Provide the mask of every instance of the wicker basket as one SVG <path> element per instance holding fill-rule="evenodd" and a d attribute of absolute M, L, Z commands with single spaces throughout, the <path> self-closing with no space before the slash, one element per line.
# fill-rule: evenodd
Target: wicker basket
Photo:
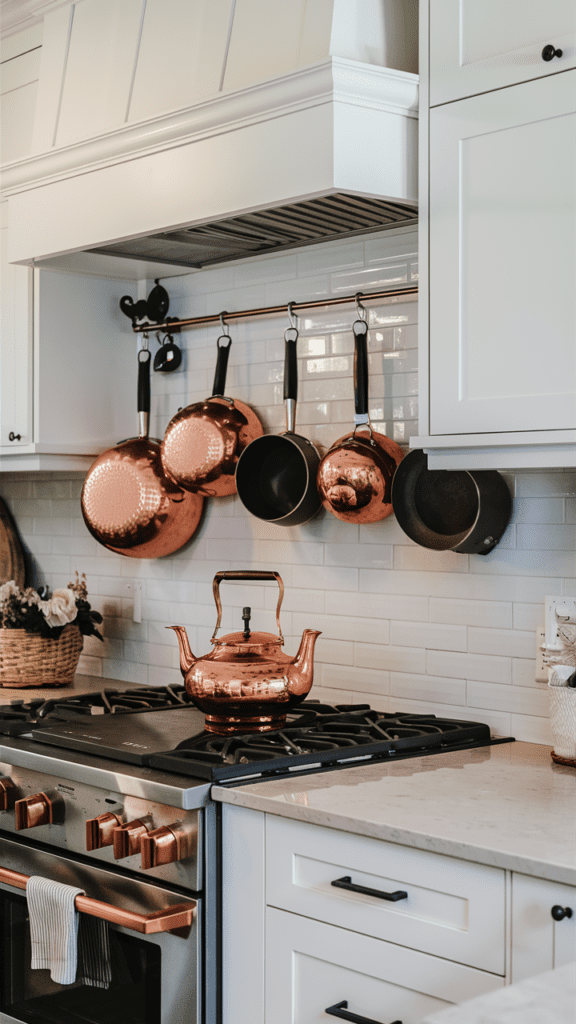
<path fill-rule="evenodd" d="M 555 761 L 576 767 L 576 688 L 561 686 L 549 686 L 550 704 L 550 719 L 554 745 L 552 757 Z"/>
<path fill-rule="evenodd" d="M 53 687 L 71 684 L 74 678 L 83 644 L 83 637 L 77 626 L 70 624 L 65 627 L 58 639 L 46 639 L 37 634 L 32 634 L 20 629 L 0 629 L 0 686 L 4 687 L 17 688 L 49 686 Z"/>

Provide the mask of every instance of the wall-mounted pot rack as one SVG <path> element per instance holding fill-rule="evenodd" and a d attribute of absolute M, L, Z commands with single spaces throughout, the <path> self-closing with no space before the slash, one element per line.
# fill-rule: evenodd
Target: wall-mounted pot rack
<path fill-rule="evenodd" d="M 140 333 L 164 330 L 170 333 L 185 328 L 204 326 L 210 324 L 221 324 L 224 317 L 227 321 L 249 319 L 291 312 L 295 314 L 302 310 L 315 309 L 348 303 L 358 303 L 359 299 L 371 301 L 388 298 L 406 297 L 418 294 L 418 287 L 406 287 L 382 290 L 366 293 L 359 292 L 350 295 L 333 297 L 325 299 L 311 300 L 299 303 L 293 302 L 273 306 L 256 308 L 232 312 L 225 312 L 183 319 L 169 318 L 164 322 L 157 323 L 137 324 L 133 319 L 133 332 Z"/>

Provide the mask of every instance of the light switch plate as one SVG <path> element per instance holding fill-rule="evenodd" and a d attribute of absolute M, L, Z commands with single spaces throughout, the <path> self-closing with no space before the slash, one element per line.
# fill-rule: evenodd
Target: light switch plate
<path fill-rule="evenodd" d="M 536 628 L 536 657 L 535 680 L 539 682 L 548 682 L 548 678 L 549 668 L 545 661 L 545 654 L 543 647 L 545 640 L 545 629 L 543 625 Z"/>

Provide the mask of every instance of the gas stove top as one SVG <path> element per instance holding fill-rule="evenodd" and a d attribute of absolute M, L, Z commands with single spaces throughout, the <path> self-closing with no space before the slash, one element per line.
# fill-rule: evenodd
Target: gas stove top
<path fill-rule="evenodd" d="M 150 687 L 138 685 L 128 689 L 108 688 L 90 693 L 70 692 L 59 698 L 13 699 L 10 704 L 0 707 L 0 735 L 17 736 L 45 726 L 82 720 L 94 716 L 140 713 L 178 707 L 192 707 L 191 699 L 183 686 Z"/>
<path fill-rule="evenodd" d="M 0 713 L 0 730 L 52 747 L 210 781 L 227 784 L 255 781 L 289 774 L 332 770 L 361 762 L 399 759 L 503 742 L 491 739 L 489 727 L 482 723 L 437 717 L 433 714 L 388 713 L 372 709 L 368 704 L 328 705 L 310 699 L 288 714 L 285 728 L 266 733 L 250 733 L 221 737 L 204 730 L 205 716 L 192 705 L 184 687 L 153 688 L 137 687 L 123 691 L 112 690 L 48 701 L 17 702 Z"/>

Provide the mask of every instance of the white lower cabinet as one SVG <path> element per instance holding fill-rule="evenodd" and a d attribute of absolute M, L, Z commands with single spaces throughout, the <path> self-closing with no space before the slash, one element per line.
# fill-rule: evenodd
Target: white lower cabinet
<path fill-rule="evenodd" d="M 223 956 L 223 1024 L 323 1024 L 336 1019 L 362 1024 L 419 1024 L 432 1013 L 576 959 L 576 891 L 573 887 L 451 857 L 225 803 L 222 808 Z"/>
<path fill-rule="evenodd" d="M 314 1024 L 334 1019 L 362 1020 L 366 1024 L 419 1024 L 426 1015 L 504 985 L 503 978 L 353 932 L 268 907 L 266 918 L 266 1024 Z M 330 1009 L 346 1011 L 349 1015 L 330 1013 Z"/>
<path fill-rule="evenodd" d="M 524 979 L 565 965 L 576 960 L 576 891 L 574 887 L 514 873 L 512 877 L 512 982 L 516 983 Z"/>

